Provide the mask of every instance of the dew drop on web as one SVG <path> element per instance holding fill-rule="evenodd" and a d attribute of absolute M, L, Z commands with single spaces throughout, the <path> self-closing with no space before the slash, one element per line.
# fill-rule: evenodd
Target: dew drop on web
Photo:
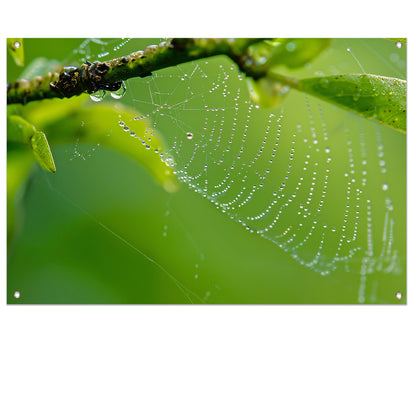
<path fill-rule="evenodd" d="M 305 103 L 299 113 L 293 111 L 293 119 L 285 116 L 290 103 L 276 115 L 270 115 L 248 100 L 244 89 L 231 90 L 228 85 L 233 74 L 219 65 L 216 76 L 212 75 L 208 79 L 201 65 L 174 67 L 170 71 L 141 81 L 140 90 L 130 86 L 135 108 L 141 113 L 134 120 L 144 119 L 151 129 L 159 129 L 166 137 L 166 150 L 151 148 L 169 168 L 174 168 L 177 179 L 215 205 L 217 209 L 252 233 L 256 233 L 292 255 L 296 261 L 326 277 L 342 265 L 355 272 L 361 272 L 361 266 L 354 266 L 368 245 L 368 252 L 373 253 L 378 242 L 381 261 L 387 267 L 387 257 L 395 268 L 395 255 L 390 242 L 390 217 L 386 220 L 385 243 L 376 241 L 376 221 L 363 206 L 363 198 L 368 188 L 370 165 L 384 170 L 389 160 L 378 152 L 378 159 L 367 158 L 375 145 L 381 144 L 381 135 L 370 125 L 364 127 L 354 118 L 345 119 L 338 129 L 330 124 L 332 116 L 342 118 L 338 110 L 305 97 Z M 385 209 L 392 217 L 393 201 L 387 198 L 389 194 L 383 183 L 389 181 L 385 179 L 377 183 L 378 198 L 386 197 Z M 339 211 L 340 222 L 322 223 L 333 204 Z M 340 152 L 337 142 L 330 136 L 336 132 L 337 140 L 345 140 L 346 152 Z M 336 204 L 329 200 L 329 196 L 338 192 L 346 199 Z M 147 136 L 141 137 L 140 129 L 135 126 L 135 130 L 143 145 L 147 148 Z M 191 276 L 199 280 L 203 276 L 196 266 Z M 324 89 L 330 80 L 326 77 L 319 82 Z M 301 221 L 291 220 L 292 212 L 297 212 Z M 336 179 L 345 190 L 336 190 Z M 235 81 L 244 80 L 234 72 Z M 297 130 L 300 137 L 290 136 Z M 120 121 L 121 128 L 130 129 Z M 361 100 L 357 93 L 352 99 Z M 355 142 L 351 140 L 353 136 L 359 139 Z M 367 212 L 366 221 L 361 221 Z M 364 299 L 361 290 L 359 299 Z"/>
<path fill-rule="evenodd" d="M 166 157 L 164 161 L 167 166 L 169 167 L 173 167 L 174 163 L 174 159 L 170 156 L 169 156 L 167 157 Z"/>

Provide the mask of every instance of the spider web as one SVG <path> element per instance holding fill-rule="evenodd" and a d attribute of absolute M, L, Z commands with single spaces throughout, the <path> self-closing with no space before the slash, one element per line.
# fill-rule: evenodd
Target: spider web
<path fill-rule="evenodd" d="M 159 153 L 162 162 L 173 169 L 178 180 L 215 206 L 218 212 L 241 225 L 248 233 L 267 240 L 305 267 L 327 277 L 338 268 L 359 275 L 361 281 L 357 297 L 359 302 L 365 302 L 367 278 L 376 272 L 394 276 L 402 274 L 405 266 L 403 221 L 404 193 L 403 161 L 405 156 L 405 145 L 402 135 L 390 129 L 346 112 L 312 97 L 292 90 L 282 105 L 271 110 L 262 109 L 250 100 L 245 78 L 229 60 L 221 57 L 190 63 L 159 71 L 144 79 L 133 79 L 126 82 L 127 94 L 121 99 L 138 111 L 134 122 L 120 120 L 120 128 L 151 152 Z M 388 52 L 379 49 L 380 40 L 339 39 L 325 56 L 332 64 L 322 63 L 322 70 L 309 64 L 302 71 L 308 76 L 357 71 L 364 67 L 369 72 L 405 78 L 405 61 L 392 42 Z M 140 48 L 135 47 L 136 39 L 110 40 L 86 39 L 70 59 L 109 59 Z M 164 151 L 152 145 L 152 136 L 155 131 L 162 135 L 168 148 Z M 143 138 L 136 136 L 134 123 L 147 120 L 150 124 Z M 356 58 L 355 50 L 364 51 L 377 59 L 377 64 L 365 63 L 365 55 Z M 167 236 L 169 227 L 165 223 L 162 235 Z M 195 264 L 195 278 L 198 278 L 198 263 Z M 166 218 L 171 213 L 167 207 Z"/>

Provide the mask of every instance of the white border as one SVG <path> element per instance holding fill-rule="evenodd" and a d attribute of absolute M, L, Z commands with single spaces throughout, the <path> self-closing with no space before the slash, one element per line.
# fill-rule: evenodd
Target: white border
<path fill-rule="evenodd" d="M 416 415 L 411 380 L 414 388 L 415 358 L 413 280 L 414 272 L 411 251 L 408 250 L 408 306 L 84 306 L 6 306 L 5 276 L 0 290 L 1 376 L 3 383 L 0 413 L 8 416 L 23 415 L 221 415 Z M 377 37 L 408 36 L 408 75 L 412 74 L 414 59 L 413 36 L 409 33 L 414 25 L 411 3 L 353 1 L 346 2 L 289 2 L 289 6 L 264 4 L 260 2 L 179 2 L 121 3 L 112 10 L 110 3 L 76 3 L 74 8 L 71 1 L 48 4 L 41 1 L 24 4 L 12 3 L 2 12 L 4 36 L 43 37 L 130 36 L 267 36 L 279 34 L 285 36 Z M 414 152 L 412 89 L 409 93 L 408 168 L 408 213 L 414 213 Z M 408 245 L 414 247 L 414 219 L 408 215 Z M 4 236 L 1 265 L 6 265 Z M 5 173 L 5 153 L 1 152 L 2 169 Z M 6 57 L 4 38 L 0 56 Z M 5 232 L 5 212 L 2 211 L 2 228 Z M 5 103 L 4 99 L 1 103 L 4 123 Z M 2 196 L 7 193 L 2 178 Z"/>

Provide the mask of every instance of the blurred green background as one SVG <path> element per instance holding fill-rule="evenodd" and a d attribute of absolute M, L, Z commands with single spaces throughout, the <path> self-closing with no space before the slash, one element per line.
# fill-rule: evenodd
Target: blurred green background
<path fill-rule="evenodd" d="M 63 119 L 48 125 L 49 104 L 30 102 L 24 110 L 28 113 L 38 111 L 45 120 L 45 131 L 50 141 L 57 169 L 55 174 L 48 173 L 35 164 L 30 167 L 30 178 L 18 196 L 21 200 L 18 213 L 16 234 L 8 250 L 7 303 L 27 304 L 42 303 L 163 303 L 326 303 L 358 303 L 361 277 L 359 272 L 340 267 L 329 275 L 323 276 L 301 265 L 287 253 L 269 241 L 249 232 L 223 214 L 210 202 L 182 184 L 177 192 L 169 194 L 150 172 L 162 169 L 152 162 L 146 167 L 124 154 L 100 145 L 101 138 L 93 136 L 119 134 L 120 127 L 114 122 L 95 127 L 84 113 L 79 113 L 63 100 L 52 100 L 55 111 L 66 115 Z M 394 242 L 401 264 L 400 272 L 377 271 L 367 276 L 365 303 L 406 303 L 406 148 L 405 135 L 380 125 L 386 158 L 389 168 L 384 178 L 380 176 L 378 166 L 368 173 L 377 188 L 372 194 L 375 246 L 382 237 L 376 234 L 384 225 L 385 211 L 378 202 L 381 198 L 378 186 L 388 179 L 390 196 L 394 205 Z M 403 78 L 406 71 L 406 47 L 396 48 L 394 42 L 386 40 L 338 39 L 317 60 L 290 74 L 301 77 L 336 73 L 363 72 Z M 78 64 L 83 39 L 24 39 L 26 65 L 40 56 L 67 64 Z M 130 42 L 117 41 L 105 47 L 95 42 L 92 58 L 105 53 L 101 60 L 123 55 L 151 44 L 159 43 L 162 39 L 138 39 Z M 286 125 L 295 132 L 298 123 L 309 123 L 302 93 L 291 92 L 283 104 Z M 122 105 L 141 111 L 134 80 L 129 82 L 127 93 L 120 101 L 107 98 L 102 102 L 115 107 Z M 326 120 L 333 146 L 337 143 L 336 128 L 344 117 L 356 117 L 325 104 L 321 105 L 331 116 Z M 373 122 L 364 120 L 354 133 L 358 148 L 360 134 L 364 134 L 375 149 L 377 144 Z M 230 65 L 226 58 L 219 57 L 210 60 L 206 73 L 214 78 L 219 65 Z M 18 78 L 22 70 L 9 58 L 7 64 L 7 78 L 10 83 Z M 160 123 L 157 127 L 165 141 L 169 135 L 169 124 Z M 335 211 L 343 195 L 328 195 Z M 252 128 L 261 130 L 263 117 L 253 121 Z M 242 86 L 230 80 L 229 90 Z M 86 143 L 79 139 L 82 134 L 90 135 Z M 346 52 L 349 47 L 359 61 Z M 20 113 L 19 105 L 8 109 Z M 395 297 L 399 290 L 403 295 L 400 300 Z M 16 154 L 9 151 L 8 161 Z M 299 221 L 294 212 L 291 221 Z M 346 152 L 340 143 L 339 152 Z M 19 299 L 14 296 L 16 291 L 20 292 Z"/>

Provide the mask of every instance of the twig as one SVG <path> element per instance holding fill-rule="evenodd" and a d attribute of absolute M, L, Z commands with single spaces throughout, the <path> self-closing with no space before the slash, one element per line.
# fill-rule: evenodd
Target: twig
<path fill-rule="evenodd" d="M 247 51 L 249 46 L 264 39 L 226 39 L 204 38 L 197 39 L 189 38 L 176 39 L 149 46 L 143 51 L 138 51 L 122 57 L 105 62 L 85 62 L 79 67 L 65 67 L 60 72 L 49 73 L 43 77 L 37 77 L 31 80 L 18 80 L 7 85 L 7 104 L 25 104 L 31 101 L 53 98 L 69 98 L 85 92 L 90 94 L 100 90 L 117 91 L 121 86 L 122 81 L 132 78 L 149 76 L 153 71 L 191 61 L 218 55 L 226 55 L 236 62 L 240 69 L 248 75 L 257 78 L 265 74 L 265 69 L 252 60 Z"/>

